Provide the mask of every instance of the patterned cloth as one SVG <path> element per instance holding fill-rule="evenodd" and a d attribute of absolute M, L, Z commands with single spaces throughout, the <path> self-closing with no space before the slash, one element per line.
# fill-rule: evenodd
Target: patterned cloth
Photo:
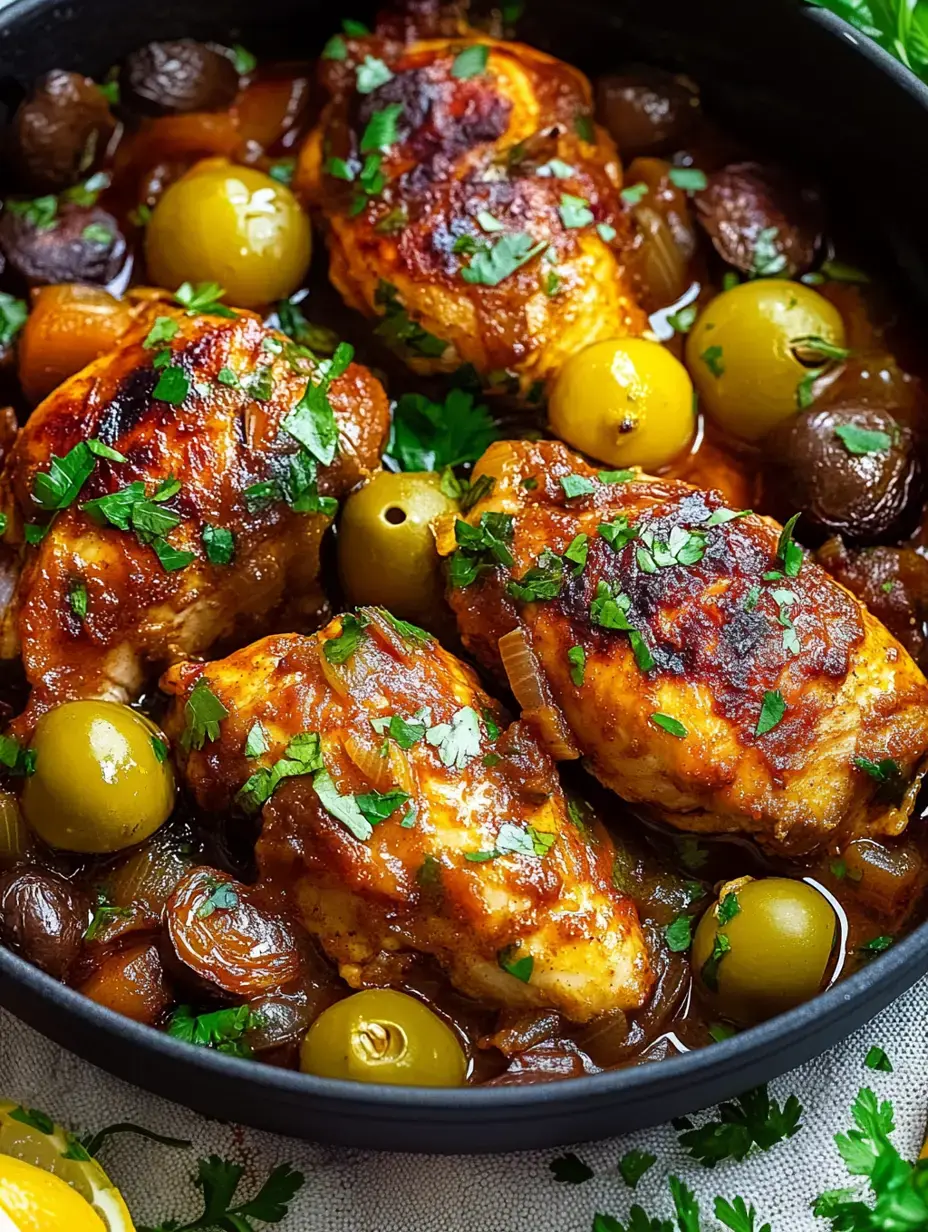
<path fill-rule="evenodd" d="M 138 1224 L 155 1224 L 169 1217 L 193 1218 L 201 1210 L 190 1181 L 197 1155 L 217 1154 L 235 1158 L 248 1165 L 243 1191 L 260 1181 L 275 1164 L 288 1161 L 304 1173 L 307 1181 L 280 1227 L 283 1232 L 590 1232 L 594 1213 L 607 1213 L 624 1220 L 631 1202 L 639 1202 L 651 1215 L 668 1217 L 671 1210 L 666 1178 L 674 1174 L 683 1178 L 703 1202 L 705 1232 L 719 1227 L 711 1216 L 713 1197 L 743 1195 L 776 1232 L 824 1232 L 827 1225 L 812 1216 L 809 1203 L 821 1190 L 850 1184 L 832 1135 L 850 1126 L 850 1106 L 860 1086 L 869 1085 L 896 1105 L 896 1143 L 904 1157 L 915 1158 L 922 1141 L 928 1107 L 928 978 L 851 1039 L 824 1056 L 773 1084 L 772 1093 L 781 1100 L 795 1092 L 804 1104 L 803 1129 L 765 1154 L 706 1170 L 688 1159 L 670 1126 L 572 1149 L 594 1170 L 594 1178 L 577 1185 L 555 1182 L 548 1163 L 563 1151 L 520 1153 L 503 1156 L 437 1157 L 385 1154 L 319 1146 L 209 1120 L 134 1088 L 77 1059 L 5 1014 L 0 1014 L 0 1092 L 81 1131 L 127 1120 L 194 1143 L 190 1150 L 164 1147 L 132 1136 L 113 1141 L 104 1150 L 102 1161 L 123 1192 Z M 633 1146 L 656 1155 L 658 1161 L 631 1194 L 616 1171 L 617 1160 Z M 865 1069 L 864 1056 L 873 1043 L 884 1047 L 894 1067 L 892 1074 Z"/>

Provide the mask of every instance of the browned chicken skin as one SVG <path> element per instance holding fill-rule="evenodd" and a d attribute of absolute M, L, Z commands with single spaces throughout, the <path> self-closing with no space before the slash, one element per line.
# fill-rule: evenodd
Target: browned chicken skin
<path fill-rule="evenodd" d="M 593 123 L 590 83 L 578 70 L 523 44 L 492 40 L 462 26 L 460 36 L 397 42 L 384 30 L 366 39 L 348 38 L 346 60 L 322 60 L 323 83 L 332 98 L 300 156 L 295 187 L 327 220 L 331 278 L 348 303 L 363 312 L 384 317 L 379 330 L 418 372 L 452 371 L 463 363 L 471 363 L 488 384 L 514 386 L 533 399 L 570 354 L 597 340 L 640 332 L 648 322 L 633 296 L 623 261 L 631 228 L 619 195 L 622 168 L 608 133 Z"/>
<path fill-rule="evenodd" d="M 500 638 L 514 692 L 560 756 L 584 756 L 594 775 L 626 799 L 652 807 L 660 817 L 685 830 L 749 833 L 771 848 L 799 854 L 831 840 L 899 833 L 906 825 L 928 750 L 928 683 L 908 654 L 864 606 L 809 558 L 787 562 L 777 552 L 781 527 L 756 515 L 734 517 L 717 494 L 646 476 L 609 484 L 560 442 L 516 442 L 491 445 L 474 474 L 494 478 L 493 491 L 468 514 L 468 522 L 504 538 L 504 552 L 460 553 L 456 563 L 464 573 L 478 567 L 477 579 L 450 592 L 465 644 L 484 664 L 500 670 Z M 537 566 L 563 577 L 556 597 L 534 601 L 512 596 L 507 586 Z M 569 556 L 560 566 L 542 553 L 563 555 L 578 534 L 589 537 L 572 551 L 586 557 L 582 569 Z M 900 773 L 878 781 L 884 759 L 893 759 Z M 579 476 L 580 493 L 569 497 L 561 480 Z M 450 526 L 439 535 L 445 552 L 455 547 Z M 511 553 L 512 567 L 498 563 Z"/>
<path fill-rule="evenodd" d="M 338 432 L 334 455 L 325 466 L 281 426 L 311 385 L 325 387 L 325 368 L 282 335 L 265 328 L 251 314 L 191 316 L 159 302 L 120 345 L 62 384 L 33 412 L 6 461 L 0 499 L 8 520 L 5 543 L 8 602 L 3 619 L 3 654 L 9 658 L 21 654 L 33 693 L 25 724 L 52 703 L 79 697 L 126 699 L 136 694 L 152 668 L 207 651 L 223 639 L 240 641 L 271 628 L 307 629 L 326 607 L 318 579 L 320 539 L 331 518 L 333 502 L 376 468 L 387 430 L 388 410 L 384 390 L 365 368 L 352 364 L 331 383 L 328 401 Z M 82 442 L 93 442 L 97 454 L 86 457 L 89 473 L 76 492 L 62 480 L 62 460 Z M 145 504 L 85 506 L 132 485 Z"/>
<path fill-rule="evenodd" d="M 433 954 L 460 991 L 502 1007 L 553 1008 L 575 1022 L 643 1005 L 653 980 L 635 905 L 612 884 L 614 848 L 605 830 L 570 813 L 553 764 L 524 723 L 510 724 L 498 704 L 481 691 L 473 671 L 413 627 L 398 624 L 376 609 L 362 609 L 360 629 L 353 618 L 339 617 L 315 637 L 272 636 L 208 666 L 181 663 L 161 683 L 177 697 L 166 730 L 183 747 L 193 691 L 206 685 L 228 712 L 211 740 L 181 756 L 186 779 L 200 807 L 215 812 L 264 809 L 257 857 L 263 886 L 279 885 L 352 987 L 361 985 L 386 954 Z M 269 769 L 287 762 L 287 773 L 267 800 Z"/>

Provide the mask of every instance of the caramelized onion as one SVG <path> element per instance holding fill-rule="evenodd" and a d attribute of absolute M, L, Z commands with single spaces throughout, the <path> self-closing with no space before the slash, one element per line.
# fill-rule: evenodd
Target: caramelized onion
<path fill-rule="evenodd" d="M 398 788 L 412 794 L 414 787 L 414 779 L 404 751 L 391 741 L 384 755 L 382 751 L 383 741 L 379 738 L 376 744 L 372 744 L 352 733 L 345 738 L 343 744 L 346 753 L 368 782 L 378 791 L 387 791 Z"/>
<path fill-rule="evenodd" d="M 635 208 L 634 215 L 637 225 L 639 246 L 635 251 L 635 262 L 641 283 L 644 300 L 650 312 L 675 302 L 684 294 L 690 282 L 687 263 L 668 222 L 659 212 L 649 206 L 642 205 Z"/>
<path fill-rule="evenodd" d="M 0 796 L 0 863 L 14 863 L 23 857 L 30 847 L 30 833 L 21 814 L 17 798 L 10 793 L 2 792 Z"/>
<path fill-rule="evenodd" d="M 551 756 L 556 760 L 578 759 L 579 755 L 561 712 L 549 702 L 545 694 L 544 683 L 534 653 L 528 644 L 524 630 L 520 627 L 502 636 L 498 643 L 501 660 L 514 696 L 522 709 L 522 718 L 533 727 Z"/>

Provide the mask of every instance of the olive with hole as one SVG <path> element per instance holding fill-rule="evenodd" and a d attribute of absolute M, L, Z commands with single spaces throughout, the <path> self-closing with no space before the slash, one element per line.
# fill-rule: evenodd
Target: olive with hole
<path fill-rule="evenodd" d="M 896 542 L 913 533 L 921 516 L 925 493 L 923 471 L 913 431 L 898 422 L 889 411 L 860 404 L 834 404 L 821 408 L 814 406 L 782 422 L 765 438 L 763 450 L 763 509 L 783 521 L 798 508 L 803 510 L 803 537 L 817 543 L 836 533 L 849 543 L 869 545 Z"/>
<path fill-rule="evenodd" d="M 23 867 L 9 871 L 0 878 L 0 936 L 5 944 L 47 973 L 60 980 L 65 980 L 79 957 L 84 933 L 90 921 L 90 909 L 87 897 L 79 888 L 51 870 L 38 867 Z"/>
<path fill-rule="evenodd" d="M 21 803 L 25 818 L 34 831 L 52 847 L 80 853 L 112 853 L 145 841 L 168 819 L 174 805 L 174 777 L 164 743 L 156 727 L 136 711 L 115 702 L 85 700 L 65 703 L 44 714 L 38 721 L 31 744 L 36 756 L 35 772 L 25 780 Z"/>
<path fill-rule="evenodd" d="M 367 1082 L 419 1086 L 453 1087 L 463 1085 L 467 1062 L 462 1048 L 452 1029 L 421 1002 L 406 994 L 390 989 L 368 989 L 348 997 L 324 1010 L 307 1032 L 301 1048 L 300 1067 L 303 1072 L 323 1077 Z"/>
<path fill-rule="evenodd" d="M 756 443 L 778 424 L 812 403 L 816 392 L 815 381 L 834 369 L 846 355 L 844 322 L 837 308 L 822 295 L 803 284 L 781 279 L 758 279 L 737 285 L 712 299 L 699 316 L 687 339 L 686 363 L 700 397 L 700 405 L 711 418 L 734 437 Z"/>
<path fill-rule="evenodd" d="M 457 502 L 442 491 L 441 476 L 432 472 L 379 473 L 346 501 L 338 531 L 338 566 L 342 586 L 349 604 L 383 606 L 396 616 L 433 629 L 445 619 L 444 584 L 431 524 L 433 518 L 455 511 Z"/>
<path fill-rule="evenodd" d="M 821 989 L 834 944 L 837 923 L 834 910 L 823 894 L 806 882 L 788 878 L 770 877 L 759 879 L 744 878 L 723 887 L 718 901 L 704 913 L 696 930 L 692 948 L 692 965 L 700 990 L 716 1013 L 743 1026 L 761 1022 L 814 997 Z"/>
<path fill-rule="evenodd" d="M 551 431 L 564 441 L 610 467 L 640 466 L 649 470 L 661 469 L 686 450 L 692 441 L 696 426 L 692 383 L 683 365 L 661 344 L 641 338 L 626 338 L 598 342 L 572 355 L 559 374 L 553 388 L 548 409 Z"/>

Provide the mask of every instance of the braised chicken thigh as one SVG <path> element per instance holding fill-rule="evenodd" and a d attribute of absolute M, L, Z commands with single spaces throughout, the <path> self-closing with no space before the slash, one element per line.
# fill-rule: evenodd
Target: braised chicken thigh
<path fill-rule="evenodd" d="M 787 530 L 747 511 L 728 509 L 719 494 L 631 472 L 597 472 L 559 442 L 493 444 L 476 467 L 477 476 L 495 481 L 489 494 L 442 536 L 450 551 L 450 595 L 467 648 L 488 667 L 506 670 L 526 721 L 535 724 L 562 757 L 584 757 L 595 776 L 629 801 L 652 806 L 659 818 L 694 832 L 745 832 L 769 848 L 799 854 L 836 839 L 897 834 L 905 828 L 928 753 L 928 682 L 905 650 L 859 601 L 804 555 Z"/>
<path fill-rule="evenodd" d="M 385 953 L 419 952 L 435 956 L 459 990 L 502 1007 L 552 1007 L 574 1022 L 642 1005 L 652 984 L 649 961 L 634 904 L 612 885 L 613 845 L 605 831 L 571 814 L 551 760 L 525 723 L 510 724 L 499 706 L 479 688 L 475 674 L 428 636 L 376 609 L 362 609 L 357 617 L 339 617 L 316 636 L 275 635 L 210 665 L 180 664 L 168 671 L 162 686 L 178 696 L 166 727 L 183 750 L 183 774 L 202 809 L 263 811 L 263 829 L 256 851 L 262 884 L 279 885 L 351 987 L 358 988 Z M 223 717 L 206 734 L 197 725 L 206 697 Z"/>
<path fill-rule="evenodd" d="M 417 372 L 452 371 L 463 363 L 472 364 L 486 384 L 506 384 L 534 400 L 567 357 L 589 343 L 643 330 L 647 321 L 634 299 L 623 261 L 631 229 L 619 196 L 621 172 L 616 149 L 605 130 L 593 123 L 590 82 L 578 70 L 523 44 L 492 40 L 462 25 L 457 36 L 400 43 L 386 31 L 342 41 L 344 58 L 323 60 L 323 82 L 332 98 L 301 153 L 294 187 L 325 216 L 331 258 L 330 277 L 349 305 L 380 318 L 376 332 L 396 346 Z"/>
<path fill-rule="evenodd" d="M 387 402 L 382 388 L 366 369 L 350 363 L 350 348 L 324 364 L 247 313 L 192 315 L 159 302 L 120 345 L 62 384 L 34 411 L 9 454 L 2 477 L 7 591 L 2 630 L 4 658 L 21 655 L 33 692 L 29 713 L 33 718 L 50 704 L 83 696 L 127 700 L 137 694 L 152 667 L 206 652 L 217 642 L 273 627 L 308 628 L 326 605 L 318 581 L 320 541 L 341 496 L 377 466 L 387 427 Z"/>

